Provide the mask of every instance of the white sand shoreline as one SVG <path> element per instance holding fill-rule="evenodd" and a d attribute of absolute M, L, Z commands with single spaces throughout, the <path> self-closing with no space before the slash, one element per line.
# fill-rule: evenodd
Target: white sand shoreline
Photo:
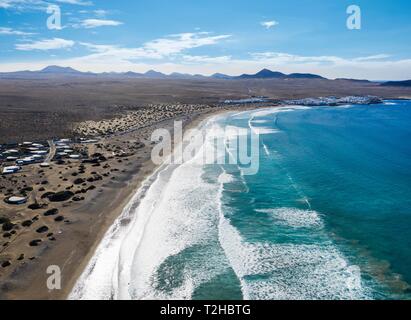
<path fill-rule="evenodd" d="M 121 292 L 115 279 L 118 275 L 121 256 L 121 249 L 122 242 L 127 235 L 132 226 L 138 218 L 136 213 L 141 202 L 154 183 L 157 179 L 159 174 L 168 168 L 169 164 L 165 163 L 156 167 L 152 173 L 148 175 L 134 193 L 130 200 L 102 238 L 99 244 L 96 248 L 87 265 L 76 281 L 74 286 L 68 295 L 68 300 L 89 299 L 127 299 L 127 292 Z M 212 118 L 226 114 L 237 112 L 238 110 L 222 110 L 206 115 L 203 119 L 201 118 L 188 124 L 186 130 L 195 128 L 200 129 L 206 125 Z M 100 294 L 105 291 L 102 295 L 96 294 L 92 297 L 87 291 L 87 287 L 90 283 L 90 281 L 97 282 L 102 290 Z M 99 258 L 105 260 L 104 266 L 105 270 L 97 270 Z M 109 283 L 101 284 L 111 274 Z M 107 267 L 108 262 L 112 265 Z M 113 290 L 117 290 L 116 294 Z M 170 153 L 169 157 L 173 156 Z"/>

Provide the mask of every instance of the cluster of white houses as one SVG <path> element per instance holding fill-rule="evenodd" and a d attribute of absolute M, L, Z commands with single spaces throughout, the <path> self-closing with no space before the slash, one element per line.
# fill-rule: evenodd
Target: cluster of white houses
<path fill-rule="evenodd" d="M 332 96 L 328 97 L 310 98 L 292 100 L 285 100 L 284 103 L 288 105 L 316 106 L 326 106 L 347 105 L 362 105 L 379 104 L 384 102 L 379 97 L 371 96 L 355 96 L 337 97 Z"/>
<path fill-rule="evenodd" d="M 55 142 L 56 146 L 56 157 L 58 158 L 62 158 L 67 157 L 71 159 L 79 159 L 80 157 L 80 155 L 76 154 L 74 150 L 70 147 L 71 140 L 69 139 L 61 139 Z"/>
<path fill-rule="evenodd" d="M 53 141 L 55 148 L 55 154 L 50 156 L 51 148 L 48 142 L 44 143 L 24 142 L 20 144 L 14 143 L 12 144 L 0 145 L 0 159 L 1 173 L 4 175 L 16 173 L 22 170 L 22 166 L 38 163 L 42 167 L 48 167 L 51 165 L 45 160 L 49 157 L 51 161 L 52 156 L 56 159 L 68 158 L 74 160 L 81 159 L 82 155 L 77 153 L 71 146 L 74 143 L 87 144 L 99 142 L 98 140 L 88 139 L 90 140 L 80 139 L 77 141 L 73 141 L 70 139 L 60 139 Z"/>
<path fill-rule="evenodd" d="M 35 163 L 39 163 L 43 162 L 49 151 L 49 147 L 44 144 L 40 143 L 24 142 L 20 144 L 11 144 L 0 146 L 0 160 L 3 164 L 7 164 L 2 168 L 2 174 L 11 174 L 20 171 L 23 166 Z M 7 165 L 13 163 L 15 165 Z"/>

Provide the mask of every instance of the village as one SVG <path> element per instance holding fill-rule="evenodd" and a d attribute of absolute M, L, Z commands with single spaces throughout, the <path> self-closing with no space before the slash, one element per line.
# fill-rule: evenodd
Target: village
<path fill-rule="evenodd" d="M 34 165 L 44 169 L 47 168 L 51 168 L 52 163 L 60 164 L 64 163 L 64 159 L 75 161 L 88 158 L 88 156 L 84 151 L 78 149 L 81 145 L 95 143 L 99 141 L 95 139 L 87 139 L 81 138 L 77 140 L 66 139 L 50 140 L 46 142 L 24 142 L 19 144 L 15 143 L 3 145 L 0 145 L 0 165 L 2 166 L 2 170 L 1 174 L 4 176 L 18 173 L 22 171 L 24 167 Z M 26 197 L 16 196 L 8 196 L 4 201 L 9 204 L 22 204 L 27 202 Z"/>

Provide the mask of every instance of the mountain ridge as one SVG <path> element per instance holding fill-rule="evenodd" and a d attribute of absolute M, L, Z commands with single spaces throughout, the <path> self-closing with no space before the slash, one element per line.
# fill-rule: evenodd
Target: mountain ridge
<path fill-rule="evenodd" d="M 386 86 L 403 87 L 411 87 L 411 80 L 405 80 L 403 81 L 388 81 L 384 83 L 381 84 L 381 86 Z"/>
<path fill-rule="evenodd" d="M 44 68 L 37 72 L 44 73 L 59 73 L 64 74 L 71 73 L 80 74 L 84 73 L 82 72 L 70 67 L 63 67 L 55 65 L 51 65 Z"/>
<path fill-rule="evenodd" d="M 68 66 L 51 65 L 37 71 L 30 71 L 28 70 L 12 72 L 0 72 L 0 78 L 23 79 L 29 79 L 66 76 L 70 77 L 80 77 L 87 76 L 124 78 L 161 79 L 204 79 L 227 80 L 248 80 L 277 79 L 282 80 L 293 79 L 330 80 L 317 74 L 307 73 L 295 73 L 287 74 L 277 71 L 273 71 L 266 68 L 263 69 L 254 74 L 242 74 L 237 76 L 233 76 L 221 73 L 215 73 L 209 76 L 198 74 L 191 74 L 176 72 L 170 74 L 166 74 L 155 70 L 149 70 L 145 73 L 141 73 L 132 71 L 122 72 L 104 72 L 100 73 L 88 72 L 83 72 Z M 409 86 L 409 84 L 405 81 L 388 81 L 381 85 Z M 343 79 L 347 81 L 355 81 L 368 82 L 368 80 L 348 79 Z M 344 80 L 342 79 L 334 79 L 337 80 Z"/>

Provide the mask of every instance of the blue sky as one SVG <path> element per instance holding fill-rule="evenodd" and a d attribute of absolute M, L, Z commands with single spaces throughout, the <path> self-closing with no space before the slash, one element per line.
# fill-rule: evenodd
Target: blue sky
<path fill-rule="evenodd" d="M 236 74 L 255 72 L 264 67 L 285 72 L 313 72 L 332 78 L 341 77 L 366 78 L 377 80 L 388 79 L 411 79 L 411 2 L 407 0 L 390 1 L 386 0 L 287 0 L 222 1 L 210 0 L 137 0 L 133 1 L 83 0 L 0 0 L 0 71 L 35 70 L 51 64 L 73 67 L 85 71 L 144 71 L 155 69 L 166 73 L 179 72 L 211 74 L 217 72 Z M 347 28 L 347 7 L 354 4 L 361 8 L 361 30 L 351 30 Z M 61 28 L 50 30 L 47 26 L 47 7 L 51 4 L 58 5 L 61 11 Z"/>

